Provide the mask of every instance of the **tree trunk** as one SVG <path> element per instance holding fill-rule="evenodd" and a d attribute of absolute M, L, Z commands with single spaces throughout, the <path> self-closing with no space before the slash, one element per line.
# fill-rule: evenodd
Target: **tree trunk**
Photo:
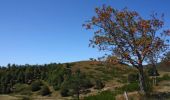
<path fill-rule="evenodd" d="M 139 69 L 138 67 L 139 73 L 139 84 L 141 93 L 145 94 L 146 92 L 146 86 L 144 73 L 143 69 L 143 65 L 139 65 Z"/>

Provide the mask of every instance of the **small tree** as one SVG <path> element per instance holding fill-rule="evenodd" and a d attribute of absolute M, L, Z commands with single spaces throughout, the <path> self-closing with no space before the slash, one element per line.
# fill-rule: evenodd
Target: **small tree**
<path fill-rule="evenodd" d="M 157 47 L 155 51 L 154 50 L 147 55 L 147 59 L 148 63 L 150 66 L 148 67 L 150 67 L 148 71 L 149 72 L 149 76 L 152 76 L 153 84 L 154 85 L 158 84 L 157 83 L 157 79 L 156 81 L 157 77 L 158 75 L 159 77 L 159 74 L 157 69 L 157 65 L 159 58 L 160 60 L 160 54 L 162 53 L 158 53 L 161 51 L 157 51 Z M 162 51 L 166 51 L 166 48 L 162 48 L 161 52 Z"/>
<path fill-rule="evenodd" d="M 76 70 L 74 74 L 72 74 L 70 78 L 63 84 L 63 89 L 62 87 L 61 95 L 65 96 L 72 95 L 76 94 L 77 100 L 79 100 L 79 98 L 81 91 L 91 87 L 92 86 L 91 81 L 87 78 L 85 74 L 81 73 L 80 70 Z"/>
<path fill-rule="evenodd" d="M 141 92 L 145 94 L 146 90 L 146 86 L 143 68 L 143 62 L 145 62 L 147 58 L 147 54 L 148 55 L 153 51 L 160 51 L 167 46 L 164 36 L 170 33 L 170 31 L 168 30 L 162 32 L 161 34 L 157 33 L 163 27 L 164 23 L 162 19 L 160 18 L 155 14 L 152 15 L 150 19 L 145 19 L 140 16 L 136 11 L 129 11 L 128 9 L 118 10 L 115 9 L 109 6 L 108 7 L 104 6 L 103 7 L 95 9 L 96 15 L 97 16 L 91 17 L 93 18 L 83 25 L 84 27 L 85 25 L 86 29 L 91 29 L 95 30 L 94 35 L 94 36 L 90 41 L 90 46 L 99 48 L 99 50 L 109 51 L 109 54 L 112 54 L 112 56 L 116 56 L 119 61 L 133 65 L 134 67 L 138 69 L 139 75 L 139 80 L 140 84 L 139 84 Z"/>

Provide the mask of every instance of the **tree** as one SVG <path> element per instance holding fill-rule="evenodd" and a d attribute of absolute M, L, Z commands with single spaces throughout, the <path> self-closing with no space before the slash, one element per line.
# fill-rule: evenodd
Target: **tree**
<path fill-rule="evenodd" d="M 94 35 L 92 39 L 90 41 L 90 46 L 95 47 L 96 47 L 100 50 L 108 51 L 108 55 L 116 56 L 119 61 L 133 65 L 134 67 L 138 69 L 139 76 L 139 80 L 140 84 L 139 84 L 141 92 L 145 94 L 146 92 L 146 86 L 143 67 L 143 63 L 146 61 L 147 57 L 153 50 L 160 51 L 167 46 L 167 41 L 165 41 L 165 35 L 170 34 L 170 30 L 164 30 L 163 32 L 159 33 L 158 32 L 163 27 L 164 23 L 162 18 L 163 16 L 160 17 L 156 14 L 152 14 L 149 19 L 145 19 L 140 16 L 136 11 L 131 11 L 126 8 L 121 10 L 119 10 L 112 8 L 113 7 L 103 5 L 103 7 L 96 8 L 95 10 L 96 14 L 92 19 L 88 21 L 84 24 L 82 25 L 87 29 L 93 29 L 94 31 Z"/>
<path fill-rule="evenodd" d="M 150 52 L 147 56 L 147 61 L 149 65 L 151 65 L 148 71 L 150 76 L 152 76 L 153 84 L 154 85 L 158 84 L 157 83 L 157 76 L 159 76 L 158 70 L 157 69 L 157 65 L 158 61 L 162 58 L 159 58 L 162 56 L 159 56 L 163 53 L 159 53 L 167 50 L 167 48 L 161 48 L 161 50 L 157 50 L 157 47 L 154 51 L 153 49 L 152 52 Z"/>
<path fill-rule="evenodd" d="M 80 70 L 76 70 L 74 74 L 72 74 L 68 80 L 64 82 L 66 83 L 63 84 L 61 91 L 62 89 L 61 94 L 63 96 L 68 96 L 69 94 L 72 95 L 76 95 L 77 99 L 78 100 L 79 100 L 80 93 L 84 90 L 89 88 L 92 87 L 91 81 L 90 81 L 83 72 L 82 74 Z"/>

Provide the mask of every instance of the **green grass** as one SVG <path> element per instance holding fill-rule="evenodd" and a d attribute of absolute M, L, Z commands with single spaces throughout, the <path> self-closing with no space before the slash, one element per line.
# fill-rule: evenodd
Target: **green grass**
<path fill-rule="evenodd" d="M 158 78 L 158 82 L 166 80 L 164 81 L 166 81 L 170 80 L 170 75 L 166 74 L 162 75 L 164 76 Z"/>
<path fill-rule="evenodd" d="M 22 84 L 18 83 L 14 85 L 14 93 L 17 93 L 23 95 L 31 95 L 32 94 L 30 86 L 26 84 Z"/>
<path fill-rule="evenodd" d="M 139 90 L 139 87 L 137 82 L 133 83 L 127 84 L 119 88 L 115 88 L 117 89 L 113 91 L 104 91 L 96 95 L 89 96 L 84 98 L 84 100 L 115 100 L 116 95 L 121 94 L 125 93 L 124 92 L 124 91 L 129 92 L 131 92 Z"/>
<path fill-rule="evenodd" d="M 99 94 L 91 96 L 85 97 L 84 100 L 115 100 L 115 96 L 113 92 L 109 91 L 104 91 Z"/>
<path fill-rule="evenodd" d="M 119 88 L 119 90 L 129 92 L 138 91 L 139 90 L 139 86 L 137 82 L 133 83 L 132 83 L 122 86 L 124 87 Z"/>

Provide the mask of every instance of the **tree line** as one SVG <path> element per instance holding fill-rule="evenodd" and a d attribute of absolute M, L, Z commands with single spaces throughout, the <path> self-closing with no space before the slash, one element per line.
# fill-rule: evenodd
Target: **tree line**
<path fill-rule="evenodd" d="M 92 87 L 93 86 L 91 81 L 87 76 L 87 75 L 79 70 L 79 69 L 74 72 L 70 68 L 74 65 L 70 63 L 62 64 L 50 63 L 52 64 L 36 65 L 30 65 L 28 64 L 24 65 L 8 64 L 6 67 L 2 66 L 0 68 L 0 94 L 6 94 L 13 93 L 15 90 L 14 85 L 18 83 L 31 85 L 33 91 L 38 90 L 40 85 L 35 85 L 40 83 L 38 82 L 39 83 L 34 82 L 38 80 L 42 80 L 46 82 L 56 90 L 60 90 L 62 96 L 74 96 L 76 93 L 77 97 L 78 98 L 79 98 L 79 94 L 88 88 Z"/>

